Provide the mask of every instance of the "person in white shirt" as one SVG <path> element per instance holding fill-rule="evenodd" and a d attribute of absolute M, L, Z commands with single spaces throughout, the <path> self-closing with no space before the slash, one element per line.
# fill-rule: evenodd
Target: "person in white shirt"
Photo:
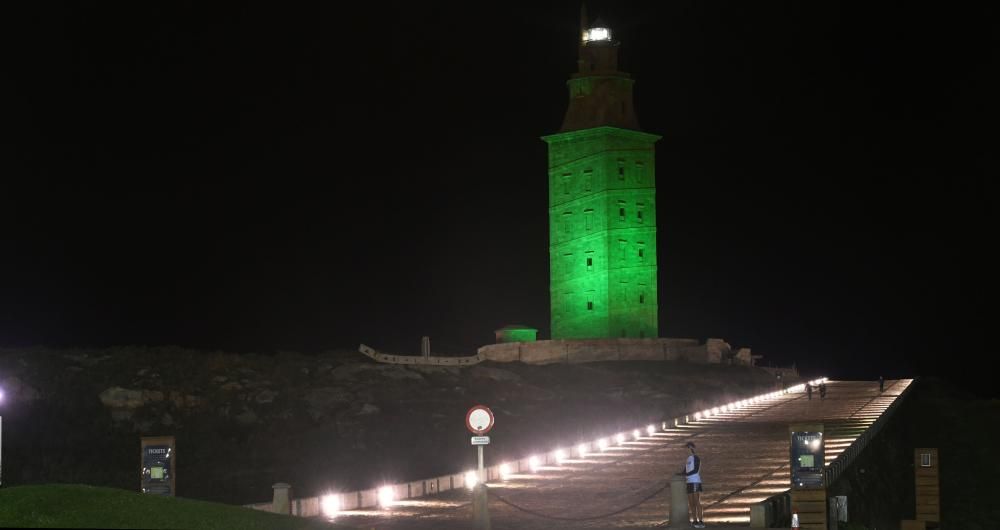
<path fill-rule="evenodd" d="M 688 497 L 689 514 L 693 519 L 692 526 L 696 528 L 706 528 L 703 519 L 703 509 L 700 502 L 700 494 L 703 490 L 702 485 L 702 480 L 700 475 L 701 467 L 700 457 L 695 452 L 695 444 L 689 441 L 684 445 L 689 449 L 691 453 L 687 458 L 684 471 L 686 482 Z"/>

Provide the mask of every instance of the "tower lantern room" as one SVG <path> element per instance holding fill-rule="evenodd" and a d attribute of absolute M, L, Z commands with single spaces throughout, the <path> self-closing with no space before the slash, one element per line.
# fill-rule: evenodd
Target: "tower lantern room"
<path fill-rule="evenodd" d="M 585 9 L 581 14 L 581 37 L 578 49 L 578 68 L 568 82 L 570 102 L 561 131 L 584 129 L 600 125 L 608 125 L 637 130 L 639 126 L 633 106 L 632 91 L 633 81 L 627 73 L 619 71 L 619 43 L 613 39 L 612 28 L 599 19 L 593 24 L 587 24 Z"/>

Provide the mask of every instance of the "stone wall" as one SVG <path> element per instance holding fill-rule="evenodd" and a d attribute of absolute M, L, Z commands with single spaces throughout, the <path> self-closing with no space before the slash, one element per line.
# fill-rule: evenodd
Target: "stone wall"
<path fill-rule="evenodd" d="M 382 353 L 363 344 L 359 348 L 360 352 L 378 362 L 389 364 L 450 366 L 464 366 L 477 364 L 482 361 L 505 362 L 520 362 L 528 364 L 579 363 L 609 361 L 674 361 L 707 364 L 728 364 L 748 366 L 753 365 L 749 348 L 734 349 L 722 339 L 710 338 L 701 344 L 697 339 L 677 338 L 616 338 L 612 339 L 583 339 L 545 340 L 529 342 L 507 342 L 487 345 L 479 348 L 476 355 L 459 357 L 411 356 Z"/>
<path fill-rule="evenodd" d="M 492 344 L 479 348 L 478 355 L 481 359 L 497 362 L 511 362 L 518 361 L 529 364 L 576 363 L 607 361 L 678 361 L 714 364 L 726 363 L 750 365 L 750 350 L 744 347 L 734 352 L 731 346 L 722 339 L 708 339 L 704 344 L 695 339 L 673 338 L 621 338 L 610 339 L 546 340 L 531 342 Z"/>
<path fill-rule="evenodd" d="M 392 364 L 415 365 L 444 366 L 464 366 L 477 364 L 486 359 L 480 354 L 470 356 L 452 357 L 430 356 L 420 356 L 398 355 L 382 353 L 362 343 L 359 347 L 359 352 L 380 363 Z"/>

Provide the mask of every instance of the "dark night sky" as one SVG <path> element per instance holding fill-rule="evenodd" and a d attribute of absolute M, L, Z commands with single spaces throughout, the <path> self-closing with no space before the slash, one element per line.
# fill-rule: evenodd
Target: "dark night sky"
<path fill-rule="evenodd" d="M 163 344 L 262 352 L 286 349 L 312 352 L 367 343 L 381 349 L 416 353 L 424 333 L 441 352 L 469 353 L 505 323 L 527 323 L 548 337 L 546 150 L 539 137 L 557 131 L 567 102 L 565 81 L 575 66 L 579 2 L 560 1 L 527 8 L 475 1 L 456 11 L 427 2 L 347 8 L 338 3 L 231 6 L 130 3 L 3 10 L 3 139 L 0 205 L 0 345 L 98 346 L 116 344 Z M 986 256 L 996 237 L 983 225 L 991 216 L 985 175 L 995 174 L 996 131 L 992 13 L 942 3 L 892 9 L 864 4 L 664 1 L 587 3 L 616 32 L 625 69 L 636 78 L 637 111 L 644 130 L 664 136 L 657 148 L 661 336 L 720 337 L 781 364 L 795 360 L 810 374 L 864 377 L 963 373 L 958 356 L 985 355 Z"/>

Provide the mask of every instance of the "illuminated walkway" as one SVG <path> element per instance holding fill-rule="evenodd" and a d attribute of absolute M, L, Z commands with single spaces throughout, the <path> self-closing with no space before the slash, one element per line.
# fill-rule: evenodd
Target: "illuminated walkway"
<path fill-rule="evenodd" d="M 552 516 L 581 518 L 613 512 L 638 503 L 636 507 L 610 517 L 587 521 L 570 521 L 537 517 L 491 497 L 490 510 L 493 529 L 594 528 L 648 528 L 667 521 L 670 495 L 669 486 L 645 502 L 639 501 L 661 489 L 672 474 L 680 471 L 688 453 L 683 444 L 689 440 L 695 441 L 703 466 L 705 521 L 716 528 L 725 525 L 748 526 L 750 505 L 789 488 L 788 424 L 796 422 L 824 422 L 827 464 L 835 458 L 881 415 L 913 380 L 886 381 L 884 393 L 878 393 L 878 382 L 829 381 L 826 399 L 821 400 L 817 391 L 809 401 L 804 391 L 792 392 L 726 411 L 648 435 L 643 431 L 637 440 L 628 432 L 628 440 L 619 445 L 613 436 L 604 452 L 595 447 L 581 459 L 576 448 L 562 464 L 539 467 L 536 471 L 509 475 L 505 481 L 489 482 L 490 491 L 527 510 Z M 469 528 L 469 490 L 463 487 L 434 496 L 395 502 L 390 508 L 340 512 L 333 520 L 357 528 L 400 529 L 432 529 Z"/>

